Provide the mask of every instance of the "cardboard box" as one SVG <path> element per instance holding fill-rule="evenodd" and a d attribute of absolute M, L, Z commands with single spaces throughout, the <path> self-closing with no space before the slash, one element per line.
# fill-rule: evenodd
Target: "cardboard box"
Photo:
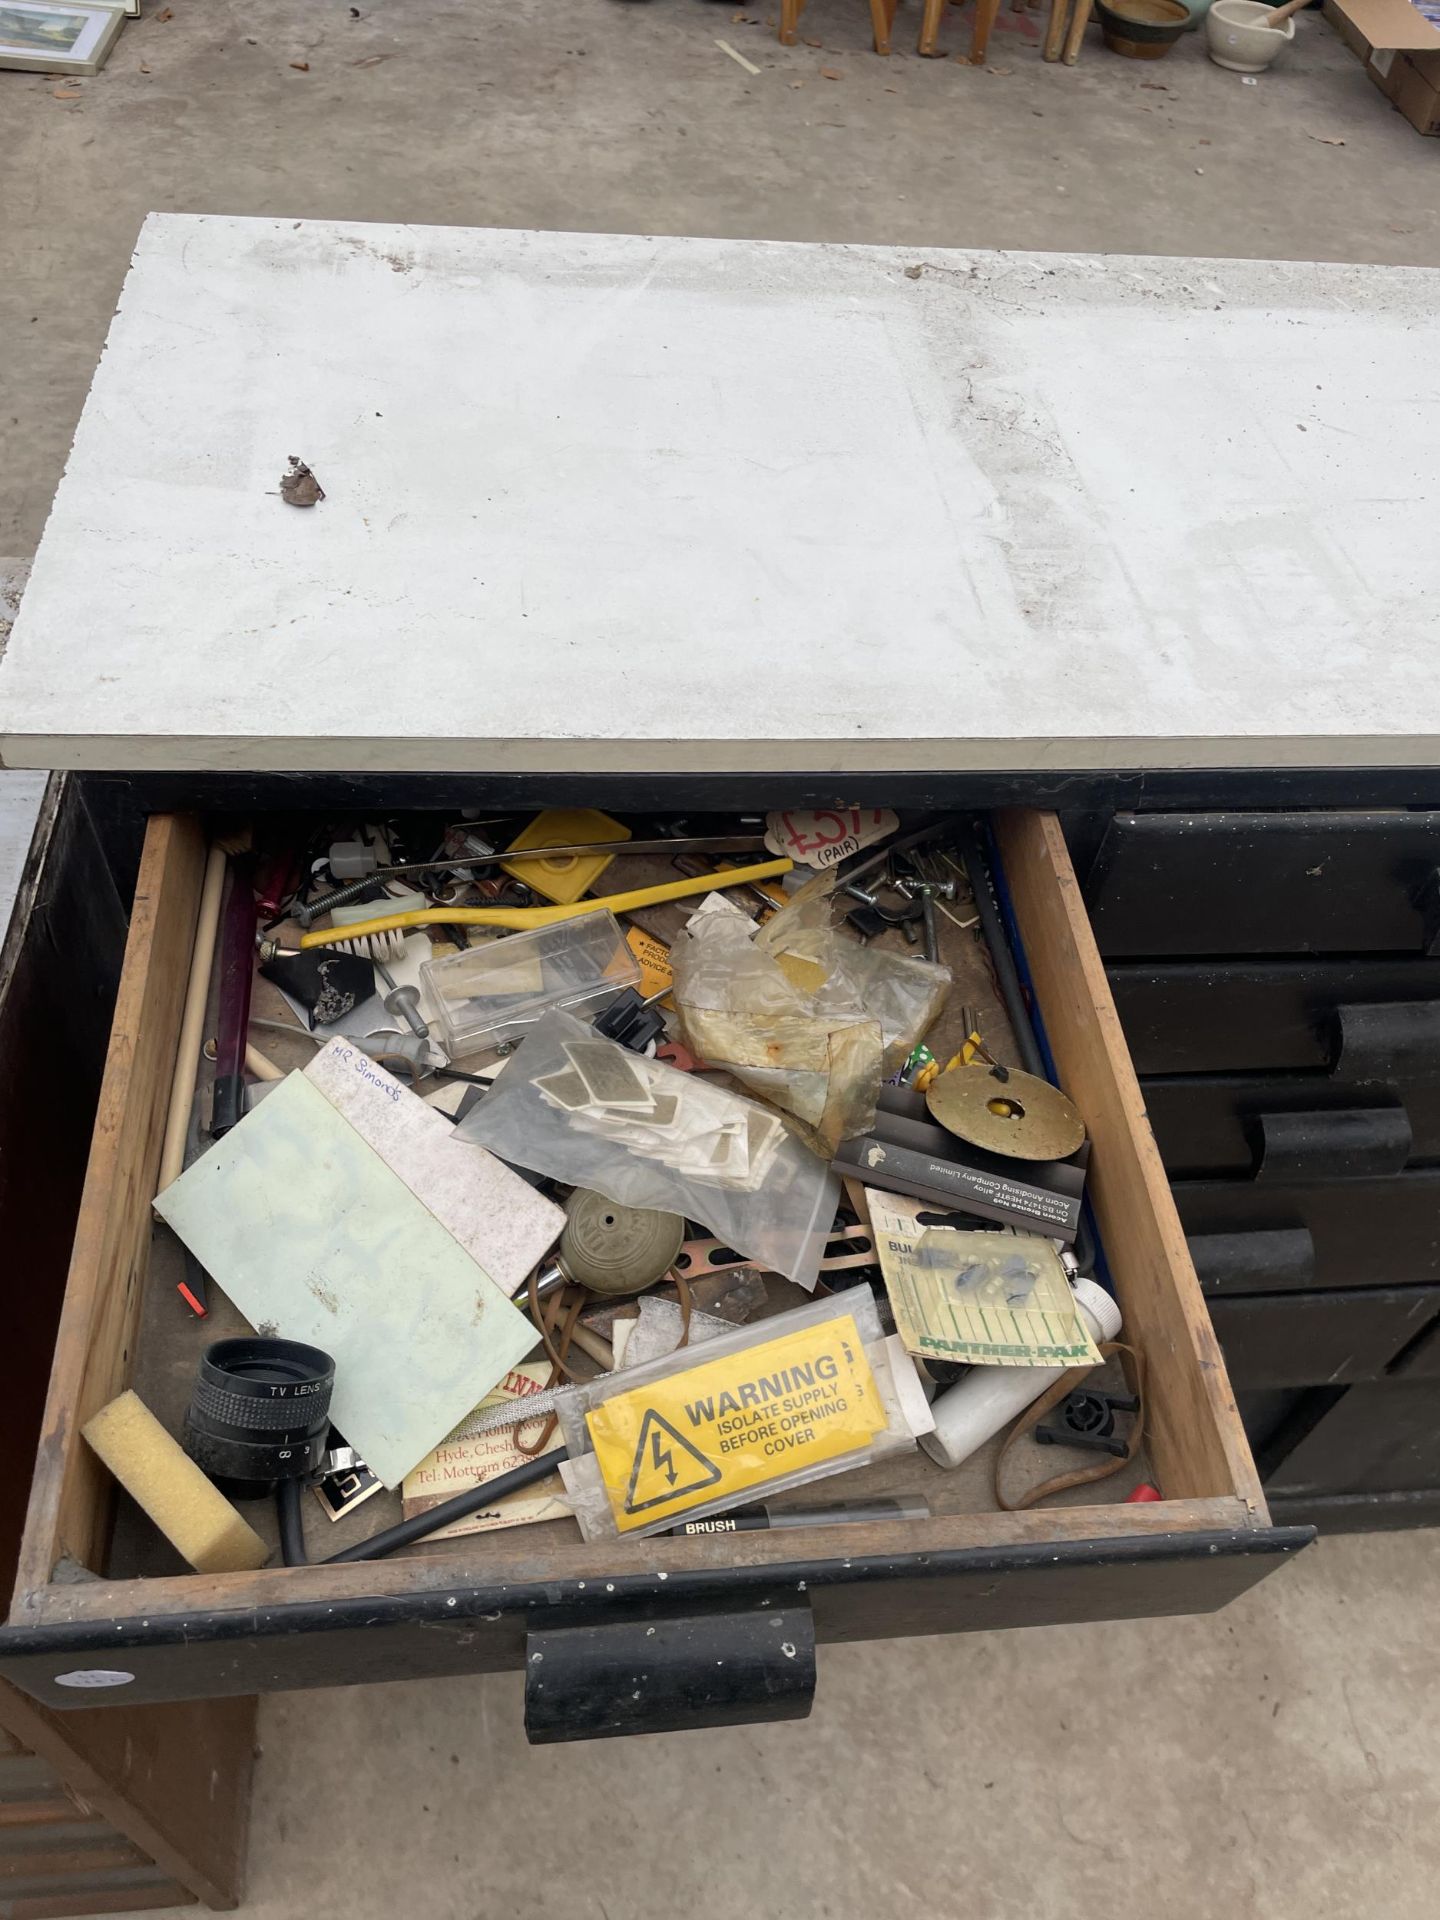
<path fill-rule="evenodd" d="M 1411 56 L 1398 53 L 1391 68 L 1382 83 L 1382 90 L 1406 119 L 1423 134 L 1440 136 L 1440 86 L 1434 84 Z"/>
<path fill-rule="evenodd" d="M 1370 45 L 1366 38 L 1341 9 L 1336 0 L 1323 0 L 1322 15 L 1333 28 L 1348 48 L 1363 62 L 1368 61 Z"/>
<path fill-rule="evenodd" d="M 1440 27 L 1431 24 L 1408 0 L 1324 0 L 1323 12 L 1348 47 L 1361 59 L 1370 78 L 1411 124 L 1424 135 L 1440 134 Z"/>

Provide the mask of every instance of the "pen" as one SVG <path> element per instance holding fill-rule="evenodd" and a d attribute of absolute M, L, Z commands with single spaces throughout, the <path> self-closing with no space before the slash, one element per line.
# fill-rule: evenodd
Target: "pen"
<path fill-rule="evenodd" d="M 729 1514 L 686 1522 L 669 1530 L 673 1535 L 694 1535 L 859 1523 L 897 1519 L 929 1519 L 931 1510 L 926 1502 L 917 1500 L 880 1499 L 867 1502 L 853 1502 L 807 1508 L 759 1506 L 741 1509 Z"/>

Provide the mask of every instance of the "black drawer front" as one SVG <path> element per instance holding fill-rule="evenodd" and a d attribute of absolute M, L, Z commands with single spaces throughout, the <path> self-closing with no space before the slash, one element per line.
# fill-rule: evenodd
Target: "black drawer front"
<path fill-rule="evenodd" d="M 1431 878 L 1440 863 L 1440 811 L 1364 812 L 1116 814 L 1106 832 L 1086 885 L 1086 899 L 1100 952 L 1108 957 L 1141 957 L 1320 953 L 1425 955 L 1440 928 Z"/>
<path fill-rule="evenodd" d="M 1259 1073 L 1290 1070 L 1330 1070 L 1339 1050 L 1335 1009 L 1348 1005 L 1377 1008 L 1396 1003 L 1440 1002 L 1440 960 L 1356 957 L 1341 959 L 1246 961 L 1127 962 L 1106 967 L 1136 1071 L 1143 1076 L 1200 1073 Z"/>
<path fill-rule="evenodd" d="M 1238 1392 L 1273 1388 L 1338 1386 L 1383 1379 L 1393 1367 L 1408 1380 L 1407 1360 L 1422 1356 L 1440 1330 L 1440 1287 L 1426 1288 L 1336 1290 L 1329 1292 L 1214 1298 L 1208 1303 L 1212 1322 L 1223 1347 L 1231 1380 Z"/>
<path fill-rule="evenodd" d="M 1352 1494 L 1269 1495 L 1267 1502 L 1277 1523 L 1313 1525 L 1326 1534 L 1349 1532 L 1379 1532 L 1440 1525 L 1440 1486 L 1417 1491 Z"/>
<path fill-rule="evenodd" d="M 1440 1396 L 1431 1384 L 1392 1381 L 1350 1387 L 1281 1458 L 1267 1476 L 1266 1489 L 1288 1499 L 1320 1494 L 1418 1492 L 1440 1487 Z"/>
<path fill-rule="evenodd" d="M 1142 1085 L 1148 1115 L 1168 1173 L 1174 1178 L 1256 1173 L 1261 1178 L 1352 1177 L 1363 1172 L 1396 1172 L 1409 1163 L 1440 1160 L 1440 1084 L 1400 1091 L 1384 1084 L 1349 1088 L 1324 1076 L 1171 1076 L 1146 1078 Z"/>
<path fill-rule="evenodd" d="M 543 1631 L 616 1621 L 659 1621 L 723 1606 L 738 1616 L 809 1605 L 819 1643 L 1214 1611 L 1226 1605 L 1313 1537 L 1309 1529 L 1253 1529 L 1074 1541 L 730 1570 L 673 1577 L 662 1586 L 652 1575 L 621 1576 L 597 1596 L 595 1585 L 568 1580 L 541 1587 L 499 1586 L 238 1611 L 198 1611 L 191 1616 L 102 1620 L 79 1625 L 0 1627 L 0 1675 L 57 1711 L 95 1705 L 96 1693 L 58 1683 L 57 1675 L 99 1667 L 133 1676 L 123 1687 L 126 1705 L 523 1668 L 528 1642 Z M 734 1650 L 742 1657 L 750 1623 L 737 1617 Z"/>
<path fill-rule="evenodd" d="M 1425 1168 L 1374 1180 L 1342 1180 L 1286 1187 L 1248 1180 L 1176 1181 L 1172 1188 L 1187 1236 L 1225 1236 L 1250 1232 L 1309 1231 L 1313 1245 L 1313 1267 L 1294 1282 L 1304 1288 L 1354 1288 L 1412 1286 L 1440 1279 L 1440 1170 Z"/>

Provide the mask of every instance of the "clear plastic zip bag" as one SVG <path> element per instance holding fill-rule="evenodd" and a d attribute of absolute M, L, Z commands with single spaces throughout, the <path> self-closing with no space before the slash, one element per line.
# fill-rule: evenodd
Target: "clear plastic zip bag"
<path fill-rule="evenodd" d="M 590 1188 L 623 1205 L 672 1212 L 703 1224 L 728 1245 L 757 1264 L 813 1289 L 839 1198 L 838 1182 L 826 1164 L 765 1108 L 706 1079 L 634 1053 L 594 1033 L 582 1020 L 556 1010 L 541 1019 L 508 1062 L 489 1093 L 458 1127 L 457 1137 L 485 1147 L 505 1160 L 574 1186 Z"/>

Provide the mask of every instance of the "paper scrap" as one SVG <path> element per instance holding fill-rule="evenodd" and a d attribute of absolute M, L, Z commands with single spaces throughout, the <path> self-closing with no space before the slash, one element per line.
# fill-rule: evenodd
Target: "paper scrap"
<path fill-rule="evenodd" d="M 488 1151 L 456 1138 L 451 1123 L 360 1049 L 338 1039 L 325 1045 L 303 1072 L 481 1268 L 495 1309 L 502 1314 L 518 1312 L 508 1304 L 518 1287 L 559 1238 L 565 1224 L 564 1212 Z"/>
<path fill-rule="evenodd" d="M 943 1238 L 926 1225 L 936 1211 L 923 1203 L 866 1187 L 866 1194 L 875 1244 L 898 1333 L 909 1353 L 970 1364 L 1013 1366 L 1099 1364 L 1100 1355 L 1074 1302 L 1064 1270 L 1051 1242 L 1038 1235 L 991 1232 L 943 1235 L 969 1244 L 977 1255 L 1014 1248 L 1029 1271 L 1008 1299 L 1005 1284 L 975 1287 L 957 1281 L 955 1260 L 945 1260 L 936 1243 Z"/>
<path fill-rule="evenodd" d="M 627 945 L 641 969 L 640 994 L 647 999 L 672 986 L 673 980 L 669 949 L 664 942 L 636 926 L 631 926 L 625 936 Z"/>
<path fill-rule="evenodd" d="M 760 68 L 738 52 L 728 41 L 717 38 L 715 42 L 716 46 L 729 57 L 752 75 L 757 75 L 761 72 Z"/>
<path fill-rule="evenodd" d="M 517 1438 L 534 1439 L 534 1432 L 519 1424 L 457 1439 L 454 1431 L 405 1478 L 402 1497 L 403 1517 L 410 1519 L 460 1494 L 521 1466 L 532 1457 L 517 1448 Z M 558 1472 L 428 1536 L 438 1541 L 515 1526 L 571 1517 Z M 550 1374 L 548 1362 L 524 1362 L 509 1371 L 503 1380 L 460 1425 L 459 1432 L 474 1417 L 542 1393 Z M 558 1450 L 563 1445 L 558 1430 L 546 1452 Z"/>

